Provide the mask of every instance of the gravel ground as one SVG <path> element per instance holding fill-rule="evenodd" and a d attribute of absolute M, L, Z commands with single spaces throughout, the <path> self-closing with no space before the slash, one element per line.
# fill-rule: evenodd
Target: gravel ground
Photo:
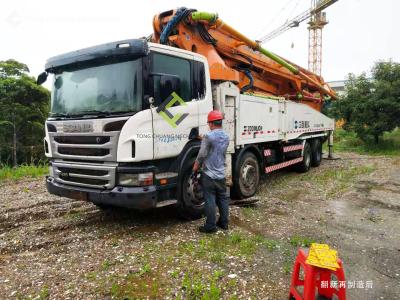
<path fill-rule="evenodd" d="M 264 179 L 258 195 L 260 201 L 253 207 L 231 207 L 231 225 L 229 231 L 210 236 L 198 233 L 197 228 L 204 221 L 183 222 L 176 217 L 172 207 L 143 212 L 120 209 L 102 211 L 92 204 L 49 195 L 46 191 L 43 179 L 0 183 L 0 298 L 16 299 L 193 299 L 287 299 L 291 272 L 297 249 L 314 241 L 326 243 L 337 250 L 344 263 L 347 281 L 354 282 L 355 287 L 347 290 L 348 299 L 398 299 L 400 291 L 400 158 L 362 156 L 349 153 L 340 153 L 341 160 L 324 160 L 320 168 L 314 168 L 304 175 L 284 170 Z"/>

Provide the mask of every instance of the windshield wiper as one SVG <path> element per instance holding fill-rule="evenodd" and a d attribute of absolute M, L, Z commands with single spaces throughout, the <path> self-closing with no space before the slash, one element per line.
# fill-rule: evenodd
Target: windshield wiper
<path fill-rule="evenodd" d="M 129 110 L 131 111 L 117 111 L 111 112 L 109 113 L 113 115 L 126 114 L 133 114 L 137 112 L 138 111 Z"/>
<path fill-rule="evenodd" d="M 70 114 L 64 113 L 50 113 L 50 116 L 53 117 L 59 117 L 70 118 L 71 116 Z"/>
<path fill-rule="evenodd" d="M 74 117 L 78 116 L 93 115 L 103 116 L 107 116 L 111 114 L 109 111 L 90 110 L 86 110 L 88 111 L 83 111 L 73 114 L 70 115 Z"/>
<path fill-rule="evenodd" d="M 77 117 L 88 116 L 105 117 L 115 115 L 120 115 L 133 114 L 137 112 L 133 111 L 118 111 L 112 112 L 108 111 L 90 110 L 86 111 L 83 111 L 75 113 L 50 113 L 50 117 L 61 118 L 72 118 Z"/>
<path fill-rule="evenodd" d="M 69 116 L 74 117 L 80 116 L 93 115 L 99 117 L 104 117 L 114 115 L 118 115 L 132 113 L 136 113 L 133 111 L 112 111 L 114 112 L 106 111 L 93 110 L 90 110 L 86 111 L 82 111 L 78 113 L 74 114 L 70 114 Z"/>

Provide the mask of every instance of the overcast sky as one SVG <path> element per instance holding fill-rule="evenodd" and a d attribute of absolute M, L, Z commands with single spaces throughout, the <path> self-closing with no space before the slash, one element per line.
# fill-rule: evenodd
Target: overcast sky
<path fill-rule="evenodd" d="M 43 70 L 46 59 L 52 56 L 93 45 L 124 39 L 146 36 L 152 32 L 152 18 L 155 13 L 182 6 L 218 13 L 223 20 L 252 39 L 257 39 L 309 8 L 311 0 L 219 1 L 215 0 L 189 1 L 158 0 L 136 1 L 92 1 L 86 0 L 52 1 L 48 0 L 36 1 L 2 0 L 0 15 L 0 61 L 12 58 L 25 63 L 29 66 L 32 75 L 36 76 Z M 358 74 L 369 69 L 375 61 L 391 58 L 395 61 L 400 62 L 400 40 L 399 36 L 400 22 L 398 15 L 400 11 L 400 1 L 390 0 L 340 0 L 326 10 L 329 23 L 323 30 L 323 51 L 322 74 L 326 81 L 339 80 L 344 79 L 349 72 Z M 299 28 L 292 29 L 263 45 L 268 49 L 302 66 L 307 67 L 308 39 L 307 23 L 303 22 Z"/>

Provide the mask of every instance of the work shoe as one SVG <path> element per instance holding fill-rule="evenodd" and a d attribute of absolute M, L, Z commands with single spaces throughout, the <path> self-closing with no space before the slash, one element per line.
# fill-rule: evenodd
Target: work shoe
<path fill-rule="evenodd" d="M 213 233 L 217 232 L 217 228 L 213 228 L 211 229 L 205 227 L 205 226 L 201 226 L 198 228 L 199 232 L 206 233 Z"/>
<path fill-rule="evenodd" d="M 219 220 L 216 224 L 218 227 L 224 230 L 228 230 L 229 228 L 228 224 L 222 224 Z"/>

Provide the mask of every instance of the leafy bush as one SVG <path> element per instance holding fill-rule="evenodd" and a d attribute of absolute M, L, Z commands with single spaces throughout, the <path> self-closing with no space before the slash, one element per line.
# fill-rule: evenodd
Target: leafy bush
<path fill-rule="evenodd" d="M 396 129 L 393 131 L 384 133 L 380 140 L 379 144 L 371 143 L 367 143 L 360 139 L 355 132 L 351 132 L 341 129 L 337 129 L 334 134 L 334 150 L 341 152 L 355 152 L 360 154 L 377 155 L 400 155 L 400 129 Z"/>
<path fill-rule="evenodd" d="M 379 144 L 381 138 L 386 132 L 390 132 L 400 126 L 400 64 L 390 61 L 386 62 L 382 61 L 375 64 L 371 71 L 372 78 L 367 78 L 366 72 L 357 77 L 353 74 L 349 74 L 345 89 L 345 96 L 334 102 L 332 108 L 332 112 L 337 119 L 344 119 L 344 130 L 355 132 L 359 138 L 367 144 Z"/>

